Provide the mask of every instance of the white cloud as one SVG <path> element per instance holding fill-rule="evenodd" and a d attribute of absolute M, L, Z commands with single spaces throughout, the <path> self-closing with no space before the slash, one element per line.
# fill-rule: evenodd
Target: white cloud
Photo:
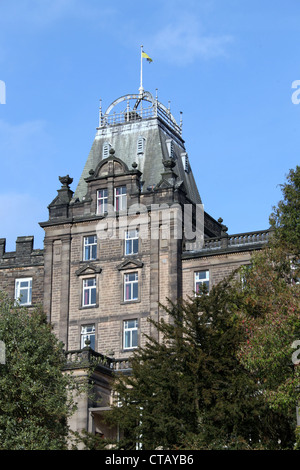
<path fill-rule="evenodd" d="M 176 65 L 184 66 L 194 62 L 199 59 L 211 59 L 217 57 L 228 55 L 228 46 L 233 40 L 232 35 L 218 35 L 205 33 L 202 29 L 200 23 L 190 15 L 186 15 L 175 22 L 169 24 L 155 34 L 151 47 L 153 51 L 163 59 Z"/>

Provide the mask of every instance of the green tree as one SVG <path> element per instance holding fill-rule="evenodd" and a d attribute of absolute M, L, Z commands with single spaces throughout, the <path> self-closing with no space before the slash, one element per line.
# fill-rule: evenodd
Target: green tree
<path fill-rule="evenodd" d="M 297 385 L 299 381 L 299 371 L 294 366 L 292 361 L 294 340 L 300 340 L 300 285 L 291 283 L 292 273 L 288 276 L 287 268 L 282 269 L 282 259 L 287 257 L 277 250 L 268 248 L 252 257 L 252 266 L 244 275 L 240 313 L 247 341 L 241 344 L 239 356 L 240 361 L 252 374 L 260 385 L 260 392 L 270 410 L 274 411 L 281 422 L 282 429 L 286 431 L 278 436 L 282 448 L 293 448 L 295 440 L 295 411 L 297 396 Z"/>
<path fill-rule="evenodd" d="M 270 221 L 273 232 L 268 248 L 252 256 L 252 267 L 243 273 L 244 281 L 243 285 L 241 314 L 243 319 L 247 341 L 242 345 L 239 358 L 249 371 L 255 374 L 260 384 L 261 393 L 264 397 L 269 408 L 276 411 L 288 424 L 285 437 L 280 438 L 282 447 L 293 447 L 296 439 L 295 434 L 295 409 L 298 398 L 299 376 L 299 367 L 295 367 L 292 361 L 294 341 L 300 341 L 300 286 L 299 282 L 300 250 L 300 168 L 298 165 L 295 170 L 291 170 L 287 176 L 287 181 L 281 186 L 283 198 L 273 210 Z"/>
<path fill-rule="evenodd" d="M 132 373 L 130 377 L 121 376 L 114 387 L 118 401 L 110 417 L 121 425 L 124 436 L 119 445 L 124 448 L 135 448 L 137 441 L 145 449 L 165 448 L 220 449 L 252 448 L 275 449 L 293 449 L 299 432 L 295 429 L 295 409 L 300 372 L 292 365 L 293 342 L 300 339 L 300 318 L 298 277 L 300 244 L 299 207 L 300 171 L 299 167 L 289 173 L 287 183 L 282 185 L 283 199 L 273 211 L 270 220 L 274 235 L 268 248 L 253 256 L 251 269 L 242 269 L 243 282 L 235 281 L 233 276 L 213 288 L 208 296 L 203 293 L 195 298 L 164 308 L 171 322 L 152 322 L 164 340 L 160 343 L 149 337 L 147 345 L 136 352 L 132 361 Z"/>
<path fill-rule="evenodd" d="M 280 185 L 281 187 L 283 198 L 273 209 L 273 211 L 270 217 L 270 223 L 275 232 L 275 238 L 277 245 L 282 246 L 282 244 L 298 257 L 300 253 L 300 166 L 296 166 L 296 168 L 290 170 L 286 178 L 287 180 L 284 184 Z"/>
<path fill-rule="evenodd" d="M 246 368 L 237 360 L 237 352 L 240 344 L 244 339 L 244 329 L 236 313 L 238 298 L 230 280 L 224 280 L 206 296 L 204 292 L 194 298 L 164 307 L 170 321 L 152 322 L 163 339 L 159 342 L 152 337 L 148 337 L 146 346 L 137 350 L 132 359 L 132 376 L 119 376 L 115 384 L 116 402 L 109 419 L 119 423 L 124 435 L 118 446 L 127 449 L 134 448 L 138 444 L 144 449 L 154 449 L 158 447 L 166 449 L 183 448 L 247 448 L 260 441 L 262 427 L 267 426 L 264 420 L 264 404 L 258 392 L 257 383 Z"/>
<path fill-rule="evenodd" d="M 71 392 L 77 390 L 77 384 L 70 374 L 63 373 L 62 370 L 65 360 L 62 344 L 58 342 L 44 316 L 38 309 L 31 313 L 26 309 L 15 305 L 4 294 L 0 294 L 0 339 L 6 344 L 6 365 L 0 365 L 0 449 L 11 450 L 58 450 L 67 448 L 68 425 L 66 421 L 75 408 Z"/>

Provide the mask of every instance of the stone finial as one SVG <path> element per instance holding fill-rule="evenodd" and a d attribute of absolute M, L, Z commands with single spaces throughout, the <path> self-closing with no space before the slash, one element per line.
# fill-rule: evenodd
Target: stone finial
<path fill-rule="evenodd" d="M 172 170 L 176 164 L 174 160 L 170 158 L 166 160 L 163 160 L 163 164 L 167 171 L 168 170 Z"/>
<path fill-rule="evenodd" d="M 60 183 L 61 181 L 62 187 L 66 187 L 69 188 L 69 186 L 73 181 L 73 177 L 72 179 L 69 175 L 65 175 L 67 176 L 59 177 L 59 179 Z"/>

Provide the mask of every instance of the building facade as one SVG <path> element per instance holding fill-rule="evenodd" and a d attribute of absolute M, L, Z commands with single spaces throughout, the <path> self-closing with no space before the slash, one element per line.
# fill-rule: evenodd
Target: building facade
<path fill-rule="evenodd" d="M 237 267 L 250 263 L 251 253 L 261 248 L 268 241 L 268 230 L 258 232 L 229 235 L 222 219 L 216 220 L 204 211 L 182 136 L 182 125 L 178 124 L 168 109 L 148 92 L 141 90 L 139 94 L 126 95 L 114 101 L 103 114 L 100 108 L 99 122 L 94 141 L 75 191 L 70 188 L 73 181 L 69 175 L 59 178 L 61 185 L 54 200 L 49 205 L 49 220 L 39 223 L 45 232 L 43 251 L 33 249 L 33 237 L 18 237 L 16 244 L 16 252 L 6 253 L 4 239 L 0 239 L 0 288 L 29 309 L 41 303 L 55 333 L 65 346 L 69 366 L 80 376 L 84 376 L 86 363 L 95 358 L 98 365 L 94 373 L 95 389 L 101 400 L 92 402 L 86 396 L 80 401 L 78 412 L 73 418 L 72 427 L 78 430 L 83 428 L 107 435 L 108 431 L 101 420 L 102 411 L 108 410 L 111 402 L 111 383 L 113 372 L 120 370 L 130 373 L 130 356 L 137 347 L 145 345 L 144 334 L 157 335 L 148 319 L 158 320 L 166 314 L 159 304 L 194 295 L 203 282 L 210 288 Z"/>

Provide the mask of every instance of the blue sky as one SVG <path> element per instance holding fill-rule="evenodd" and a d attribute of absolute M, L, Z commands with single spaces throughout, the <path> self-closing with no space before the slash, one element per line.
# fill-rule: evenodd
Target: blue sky
<path fill-rule="evenodd" d="M 143 63 L 143 87 L 154 94 L 157 87 L 159 100 L 166 105 L 171 101 L 171 110 L 178 122 L 183 111 L 183 136 L 205 209 L 216 219 L 222 217 L 231 234 L 268 228 L 269 213 L 281 197 L 279 184 L 284 182 L 286 174 L 299 163 L 300 135 L 300 106 L 292 103 L 292 83 L 300 78 L 299 39 L 300 35 L 300 4 L 298 0 L 225 0 L 132 0 L 107 2 L 103 0 L 0 0 L 0 79 L 6 84 L 6 104 L 0 104 L 0 237 L 7 238 L 7 250 L 14 250 L 17 236 L 35 235 L 35 248 L 43 247 L 43 231 L 37 223 L 48 219 L 47 205 L 54 199 L 60 186 L 58 177 L 68 174 L 75 179 L 71 188 L 75 190 L 94 138 L 98 121 L 98 105 L 101 97 L 105 110 L 118 96 L 138 92 L 140 76 L 140 44 L 153 60 L 153 64 Z"/>

